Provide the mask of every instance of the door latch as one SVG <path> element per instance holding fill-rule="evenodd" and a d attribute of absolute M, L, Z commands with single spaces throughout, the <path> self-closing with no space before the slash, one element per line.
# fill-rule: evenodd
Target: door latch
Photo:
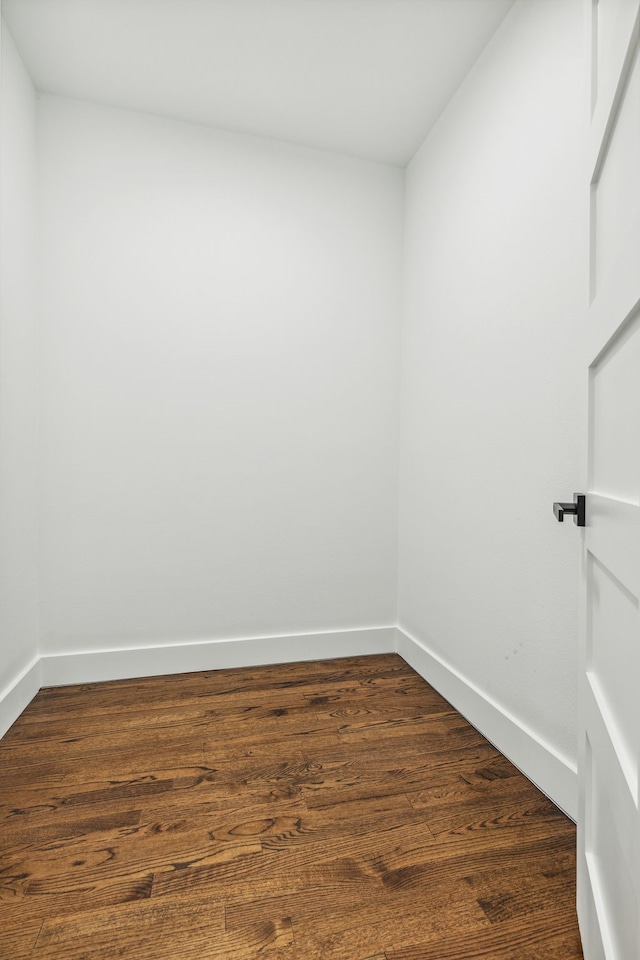
<path fill-rule="evenodd" d="M 565 514 L 569 515 L 573 515 L 574 523 L 581 527 L 585 527 L 586 501 L 586 495 L 574 492 L 574 501 L 569 503 L 561 502 L 554 502 L 553 507 L 553 511 L 554 515 L 559 522 L 563 522 Z"/>

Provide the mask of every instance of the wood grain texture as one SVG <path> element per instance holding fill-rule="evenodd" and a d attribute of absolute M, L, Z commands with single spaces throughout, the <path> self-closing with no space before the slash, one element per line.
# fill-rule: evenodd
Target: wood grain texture
<path fill-rule="evenodd" d="M 575 826 L 400 658 L 388 655 L 122 681 L 42 690 L 0 743 L 0 957 L 15 960 L 196 960 L 247 960 L 258 956 L 278 960 L 581 960 L 575 913 Z"/>

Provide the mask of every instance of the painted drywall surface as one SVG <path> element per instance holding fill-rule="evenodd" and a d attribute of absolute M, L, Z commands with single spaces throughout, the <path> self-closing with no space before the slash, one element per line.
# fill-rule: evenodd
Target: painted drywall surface
<path fill-rule="evenodd" d="M 395 168 L 139 114 L 44 95 L 39 104 L 43 267 L 42 456 L 43 460 L 42 623 L 44 652 L 107 648 L 147 643 L 274 635 L 395 623 L 400 301 L 403 172 Z"/>
<path fill-rule="evenodd" d="M 552 517 L 552 500 L 571 499 L 578 477 L 580 405 L 584 392 L 574 348 L 585 306 L 586 210 L 581 149 L 586 117 L 582 71 L 582 5 L 580 0 L 551 2 L 516 4 L 407 170 L 400 499 L 399 620 L 402 626 L 571 764 L 575 761 L 579 534 L 573 523 L 559 525 Z"/>
<path fill-rule="evenodd" d="M 36 101 L 35 92 L 6 25 L 2 22 L 1 80 L 0 181 L 0 531 L 0 691 L 9 686 L 37 655 L 37 302 L 35 279 L 37 263 L 36 168 Z"/>

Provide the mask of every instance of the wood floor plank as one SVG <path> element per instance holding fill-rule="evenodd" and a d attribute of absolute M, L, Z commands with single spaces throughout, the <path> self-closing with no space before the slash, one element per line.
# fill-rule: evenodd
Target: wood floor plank
<path fill-rule="evenodd" d="M 203 700 L 218 702 L 225 697 L 232 699 L 242 696 L 242 703 L 263 702 L 265 691 L 269 698 L 280 698 L 288 691 L 304 696 L 318 697 L 331 687 L 344 685 L 361 690 L 396 683 L 417 690 L 425 690 L 419 677 L 396 655 L 381 655 L 376 657 L 357 657 L 318 661 L 304 664 L 301 671 L 299 664 L 286 664 L 222 671 L 204 671 L 197 674 L 182 674 L 43 689 L 20 718 L 20 723 L 28 723 L 41 717 L 60 716 L 60 711 L 81 717 L 116 712 L 138 711 L 141 697 L 150 710 L 185 703 L 193 705 Z M 252 692 L 262 699 L 250 700 Z"/>
<path fill-rule="evenodd" d="M 409 795 L 413 808 L 421 811 L 432 833 L 436 837 L 484 828 L 489 828 L 493 825 L 514 826 L 520 824 L 527 818 L 538 824 L 542 821 L 555 821 L 563 817 L 558 808 L 530 783 L 523 778 L 514 776 L 504 780 L 494 780 L 484 784 L 481 788 L 461 789 L 462 784 L 455 784 L 455 789 L 446 792 L 444 796 L 426 799 L 426 792 L 422 793 L 417 801 Z"/>
<path fill-rule="evenodd" d="M 42 690 L 0 743 L 0 954 L 16 960 L 165 960 L 250 960 L 262 954 L 270 960 L 559 960 L 581 960 L 574 907 L 575 826 L 397 655 L 385 655 L 119 681 Z"/>
<path fill-rule="evenodd" d="M 80 729 L 72 730 L 70 735 L 52 740 L 21 741 L 15 737 L 3 746 L 2 755 L 3 766 L 13 764 L 16 769 L 23 764 L 46 762 L 49 758 L 49 751 L 53 748 L 61 759 L 80 758 L 88 760 L 101 756 L 119 755 L 124 748 L 125 752 L 151 755 L 159 749 L 167 747 L 173 751 L 179 751 L 182 743 L 189 748 L 195 741 L 199 749 L 209 731 L 207 721 L 199 719 L 182 724 L 179 737 L 175 731 L 169 727 L 153 728 L 147 731 L 137 731 L 124 739 L 118 724 L 114 724 L 113 729 L 101 734 L 86 734 Z"/>
<path fill-rule="evenodd" d="M 551 908 L 548 915 L 548 921 L 543 925 L 517 920 L 502 925 L 499 937 L 494 927 L 471 931 L 452 931 L 445 936 L 426 937 L 410 945 L 389 948 L 386 952 L 388 960 L 574 960 L 583 956 L 575 916 L 564 909 L 556 912 Z"/>
<path fill-rule="evenodd" d="M 183 896 L 205 897 L 224 887 L 228 905 L 257 899 L 257 889 L 262 897 L 299 896 L 310 890 L 319 891 L 325 903 L 348 904 L 350 892 L 359 895 L 367 886 L 372 897 L 375 890 L 382 891 L 379 873 L 366 862 L 366 854 L 378 843 L 384 850 L 408 843 L 416 834 L 416 824 L 400 824 L 396 822 L 374 831 L 357 836 L 322 839 L 295 845 L 290 849 L 265 846 L 262 853 L 251 859 L 237 859 L 231 862 L 200 865 L 158 875 L 154 881 L 153 896 L 157 898 Z"/>
<path fill-rule="evenodd" d="M 44 919 L 37 919 L 25 920 L 21 917 L 11 916 L 8 911 L 4 910 L 0 901 L 0 957 L 15 960 L 30 960 L 32 952 L 43 924 Z"/>
<path fill-rule="evenodd" d="M 105 879 L 98 882 L 75 884 L 69 877 L 60 892 L 36 890 L 30 894 L 22 877 L 18 874 L 12 879 L 8 874 L 0 891 L 0 916 L 8 916 L 13 925 L 15 943 L 22 943 L 23 927 L 35 921 L 43 921 L 52 917 L 91 915 L 91 911 L 150 899 L 154 878 L 152 874 L 142 874 L 135 876 L 119 876 L 113 879 Z"/>
<path fill-rule="evenodd" d="M 186 960 L 200 960 L 204 956 L 210 956 L 209 945 L 224 936 L 224 907 L 219 903 L 208 901 L 188 904 L 152 903 L 128 904 L 124 907 L 95 910 L 89 915 L 48 919 L 44 922 L 33 952 L 34 960 L 98 960 L 112 956 L 135 957 L 139 960 L 180 956 Z"/>
<path fill-rule="evenodd" d="M 406 889 L 427 883 L 436 885 L 454 878 L 461 878 L 476 874 L 480 870 L 511 869 L 514 882 L 520 873 L 528 874 L 532 869 L 552 870 L 562 858 L 575 852 L 575 839 L 559 829 L 550 833 L 530 831 L 527 826 L 519 831 L 491 832 L 488 837 L 481 834 L 458 836 L 449 842 L 413 839 L 409 844 L 401 844 L 390 853 L 371 855 L 385 885 L 390 889 Z"/>
<path fill-rule="evenodd" d="M 27 823 L 23 817 L 17 816 L 0 827 L 0 863 L 21 857 L 56 841 L 72 841 L 106 831 L 110 831 L 139 825 L 142 810 L 128 809 L 116 812 L 112 810 L 104 815 L 79 818 L 76 810 L 63 810 L 61 816 L 52 816 L 51 811 L 40 814 L 40 825 L 34 825 L 33 818 Z"/>
<path fill-rule="evenodd" d="M 473 891 L 478 903 L 491 923 L 495 923 L 522 918 L 548 909 L 549 899 L 554 900 L 556 909 L 560 904 L 570 913 L 576 901 L 576 885 L 573 864 L 567 862 L 565 868 L 556 868 L 553 872 L 533 869 L 531 873 L 521 878 L 516 888 L 513 884 L 511 872 L 504 870 L 487 873 L 479 873 L 475 876 L 467 878 L 467 882 Z"/>
<path fill-rule="evenodd" d="M 57 913 L 75 913 L 79 903 L 91 906 L 126 902 L 149 898 L 153 881 L 162 873 L 180 871 L 195 865 L 202 866 L 229 862 L 261 852 L 260 838 L 246 830 L 239 835 L 211 830 L 206 822 L 195 825 L 183 818 L 178 820 L 145 823 L 53 842 L 20 854 L 14 850 L 11 857 L 5 854 L 0 858 L 0 901 L 13 901 L 13 908 L 29 918 L 46 916 L 55 902 Z"/>
<path fill-rule="evenodd" d="M 438 784 L 440 788 L 463 775 L 470 775 L 479 766 L 496 757 L 496 750 L 489 744 L 470 745 L 458 741 L 458 752 L 453 756 L 449 748 L 434 745 L 429 753 L 421 742 L 415 747 L 413 756 L 403 755 L 403 745 L 398 745 L 398 751 L 365 750 L 361 753 L 346 751 L 340 755 L 323 753 L 313 759 L 315 777 L 307 779 L 301 786 L 301 791 L 309 807 L 330 806 L 337 802 L 407 793 L 415 809 L 420 809 L 422 803 L 413 799 L 422 796 L 421 789 L 428 783 Z"/>
<path fill-rule="evenodd" d="M 387 926 L 396 924 L 399 917 L 405 920 L 410 916 L 413 922 L 414 938 L 416 928 L 422 932 L 444 930 L 450 923 L 468 927 L 485 926 L 490 922 L 478 901 L 469 895 L 469 889 L 465 882 L 454 880 L 436 889 L 426 884 L 420 888 L 415 887 L 407 894 L 391 895 L 375 872 L 368 872 L 352 859 L 343 859 L 324 864 L 320 868 L 309 872 L 299 890 L 260 898 L 250 896 L 226 906 L 227 929 L 242 927 L 256 917 L 270 917 L 278 908 L 291 917 L 297 930 L 303 928 L 313 939 L 321 939 L 327 927 L 327 917 L 330 916 L 335 926 L 342 930 L 354 927 L 360 930 L 378 925 Z M 349 886 L 360 885 L 357 895 L 358 909 L 354 910 L 355 890 L 351 897 L 345 897 L 341 888 L 346 880 Z M 393 938 L 386 938 L 389 943 L 394 942 Z"/>
<path fill-rule="evenodd" d="M 370 955 L 371 950 L 379 951 L 381 944 L 397 944 L 401 946 L 414 941 L 425 934 L 438 935 L 454 926 L 466 929 L 470 934 L 480 932 L 483 922 L 470 917 L 468 908 L 458 913 L 459 902 L 452 904 L 448 920 L 437 908 L 432 912 L 427 909 L 418 910 L 416 902 L 411 902 L 411 911 L 394 912 L 378 910 L 376 916 L 370 907 L 363 905 L 363 914 L 361 919 L 358 911 L 336 914 L 328 913 L 322 918 L 312 919 L 302 916 L 292 921 L 297 957 L 306 960 L 347 960 Z"/>

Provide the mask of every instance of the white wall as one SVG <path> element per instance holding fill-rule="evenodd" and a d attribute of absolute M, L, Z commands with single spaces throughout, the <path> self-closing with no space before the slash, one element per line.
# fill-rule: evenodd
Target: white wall
<path fill-rule="evenodd" d="M 46 654 L 213 638 L 260 636 L 394 624 L 396 615 L 396 569 L 399 307 L 401 279 L 402 171 L 390 167 L 138 114 L 44 96 L 39 108 L 42 181 L 43 309 L 42 454 L 43 458 L 42 611 L 43 649 Z"/>
<path fill-rule="evenodd" d="M 36 280 L 37 254 L 36 182 L 36 103 L 35 92 L 6 26 L 2 23 L 1 54 L 0 182 L 0 632 L 0 734 L 4 728 L 1 702 L 37 656 L 38 631 L 37 602 L 37 312 Z M 21 701 L 18 711 L 27 703 Z"/>
<path fill-rule="evenodd" d="M 571 769 L 575 763 L 576 720 L 578 532 L 573 523 L 557 524 L 552 515 L 552 501 L 571 498 L 577 483 L 582 382 L 575 351 L 584 306 L 587 204 L 582 185 L 582 144 L 585 103 L 581 0 L 517 3 L 407 170 L 402 402 L 399 625 L 505 716 L 529 732 Z M 527 771 L 527 756 L 512 757 Z"/>

